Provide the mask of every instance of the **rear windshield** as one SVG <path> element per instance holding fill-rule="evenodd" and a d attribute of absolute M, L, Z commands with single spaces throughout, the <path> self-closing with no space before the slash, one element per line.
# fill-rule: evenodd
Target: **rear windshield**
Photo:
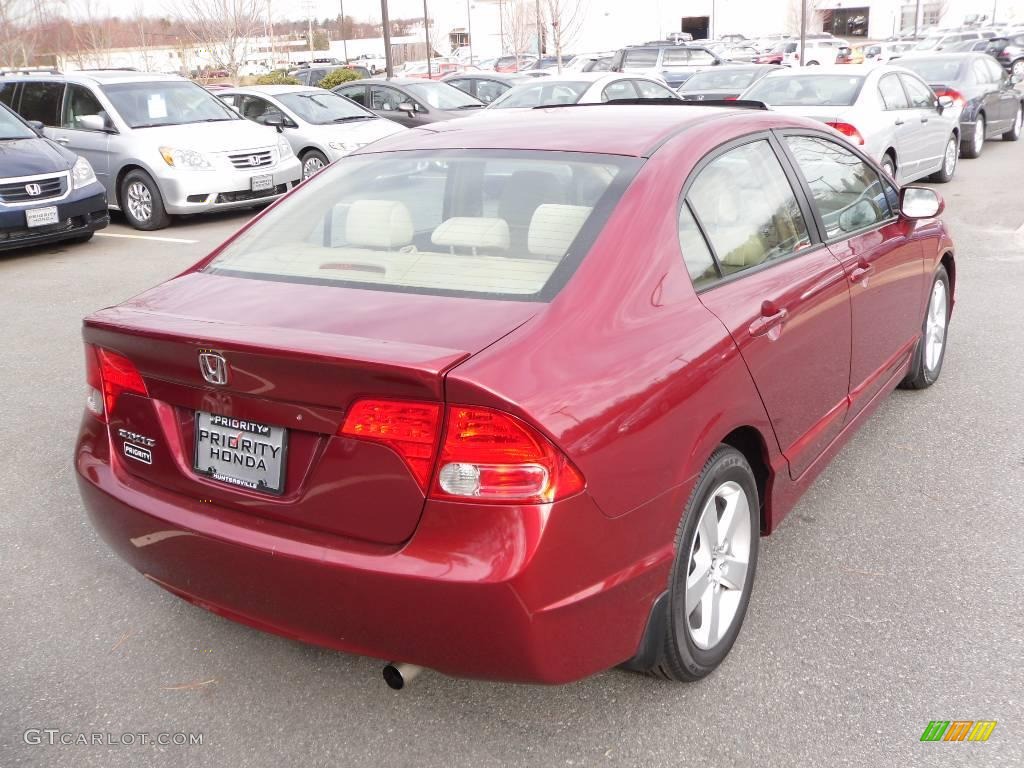
<path fill-rule="evenodd" d="M 744 94 L 744 98 L 762 102 L 771 106 L 851 106 L 859 94 L 864 79 L 860 76 L 832 75 L 809 75 L 765 77 L 753 86 Z"/>
<path fill-rule="evenodd" d="M 463 295 L 547 301 L 561 288 L 587 251 L 640 164 L 639 159 L 577 153 L 476 150 L 360 154 L 344 158 L 304 184 L 229 245 L 205 268 L 207 272 L 266 279 L 444 295 Z"/>
<path fill-rule="evenodd" d="M 488 109 L 519 108 L 531 108 L 539 106 L 546 106 L 577 103 L 589 87 L 593 85 L 593 81 L 551 81 L 542 79 L 537 82 L 515 86 L 489 105 Z"/>
<path fill-rule="evenodd" d="M 916 59 L 914 56 L 900 59 L 899 65 L 914 72 L 927 82 L 934 83 L 945 83 L 954 82 L 959 79 L 958 75 L 964 60 L 958 57 L 950 58 L 940 58 Z"/>
<path fill-rule="evenodd" d="M 710 90 L 736 90 L 741 91 L 749 86 L 757 73 L 757 70 L 734 70 L 727 68 L 719 68 L 698 73 L 694 75 L 680 88 L 680 92 L 705 89 Z"/>

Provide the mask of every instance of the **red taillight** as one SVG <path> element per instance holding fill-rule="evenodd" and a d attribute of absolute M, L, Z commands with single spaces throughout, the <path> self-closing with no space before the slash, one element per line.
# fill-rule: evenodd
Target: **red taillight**
<path fill-rule="evenodd" d="M 409 401 L 371 400 L 360 400 L 352 406 L 339 433 L 348 436 L 381 442 L 393 449 L 404 460 L 420 486 L 425 492 L 428 487 L 435 454 L 437 448 L 441 406 L 437 404 Z"/>
<path fill-rule="evenodd" d="M 134 364 L 124 356 L 114 352 L 87 344 L 85 348 L 86 356 L 86 378 L 90 389 L 86 404 L 89 411 L 104 420 L 112 412 L 120 394 L 126 392 L 148 396 L 148 391 L 142 378 Z"/>
<path fill-rule="evenodd" d="M 738 96 L 727 96 L 722 100 L 727 101 L 733 101 L 738 100 Z"/>
<path fill-rule="evenodd" d="M 559 500 L 584 488 L 583 478 L 563 454 L 533 428 L 515 417 L 493 409 L 477 406 L 449 406 L 446 410 L 444 442 L 439 447 L 441 405 L 408 401 L 360 400 L 352 406 L 339 433 L 345 436 L 382 442 L 397 452 L 404 460 L 423 490 L 433 498 L 515 503 L 543 503 Z M 436 473 L 431 474 L 438 456 Z"/>
<path fill-rule="evenodd" d="M 849 138 L 855 143 L 861 145 L 865 143 L 863 138 L 857 129 L 851 124 L 844 122 L 827 122 L 826 124 L 833 128 L 845 136 Z"/>
<path fill-rule="evenodd" d="M 944 96 L 950 97 L 954 102 L 954 106 L 963 106 L 966 102 L 966 101 L 962 93 L 954 89 L 944 89 L 936 93 L 936 98 L 940 98 Z"/>

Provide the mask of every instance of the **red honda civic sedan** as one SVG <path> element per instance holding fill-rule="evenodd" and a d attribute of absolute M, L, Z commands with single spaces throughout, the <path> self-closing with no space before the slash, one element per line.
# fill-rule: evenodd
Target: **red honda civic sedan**
<path fill-rule="evenodd" d="M 83 322 L 89 392 L 75 459 L 81 494 L 95 527 L 119 554 L 158 586 L 230 619 L 302 641 L 469 677 L 561 684 L 619 664 L 675 680 L 699 679 L 720 664 L 737 638 L 750 597 L 761 535 L 770 533 L 819 471 L 893 387 L 926 388 L 940 376 L 956 275 L 952 242 L 938 216 L 943 202 L 927 187 L 896 188 L 871 160 L 821 123 L 764 111 L 679 105 L 579 105 L 456 121 L 374 143 L 314 176 L 186 272 L 120 305 L 96 312 Z"/>

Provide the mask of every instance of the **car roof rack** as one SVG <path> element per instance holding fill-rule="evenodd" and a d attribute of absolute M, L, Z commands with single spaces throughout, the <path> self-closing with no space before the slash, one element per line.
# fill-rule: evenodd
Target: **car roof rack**
<path fill-rule="evenodd" d="M 694 106 L 728 107 L 751 110 L 768 111 L 769 107 L 764 102 L 753 100 L 714 100 L 692 101 L 670 98 L 652 98 L 648 99 L 632 98 L 625 98 L 621 99 L 611 99 L 605 102 L 590 104 L 562 104 L 540 105 L 531 109 L 555 109 L 569 107 L 580 107 L 610 105 L 639 105 Z"/>
<path fill-rule="evenodd" d="M 13 67 L 11 68 L 0 68 L 0 75 L 38 74 L 51 74 L 58 75 L 63 73 L 59 69 L 52 67 Z"/>
<path fill-rule="evenodd" d="M 120 71 L 131 72 L 139 72 L 138 68 L 126 66 L 124 67 L 91 67 L 80 70 L 82 72 L 116 72 Z"/>

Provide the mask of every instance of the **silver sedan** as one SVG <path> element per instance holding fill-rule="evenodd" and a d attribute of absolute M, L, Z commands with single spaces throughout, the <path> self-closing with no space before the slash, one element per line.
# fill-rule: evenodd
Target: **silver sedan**
<path fill-rule="evenodd" d="M 961 109 L 948 97 L 937 98 L 931 88 L 916 74 L 900 67 L 860 67 L 839 65 L 822 67 L 786 69 L 770 73 L 743 92 L 739 99 L 763 102 L 773 110 L 819 120 L 834 128 L 872 157 L 901 185 L 927 176 L 942 183 L 952 178 L 957 165 L 960 136 L 959 117 Z"/>
<path fill-rule="evenodd" d="M 305 86 L 280 85 L 276 86 L 254 86 L 218 91 L 216 95 L 246 118 L 261 124 L 278 127 L 302 163 L 302 179 L 308 178 L 330 163 L 376 140 L 406 130 L 403 126 L 380 117 L 350 100 L 324 89 Z"/>

